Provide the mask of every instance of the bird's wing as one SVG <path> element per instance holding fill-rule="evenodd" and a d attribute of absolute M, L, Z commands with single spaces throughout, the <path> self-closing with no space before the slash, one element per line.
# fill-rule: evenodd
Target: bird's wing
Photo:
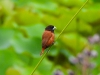
<path fill-rule="evenodd" d="M 51 37 L 52 37 L 52 33 L 49 31 L 45 31 L 42 37 L 42 47 L 46 47 L 46 45 Z"/>

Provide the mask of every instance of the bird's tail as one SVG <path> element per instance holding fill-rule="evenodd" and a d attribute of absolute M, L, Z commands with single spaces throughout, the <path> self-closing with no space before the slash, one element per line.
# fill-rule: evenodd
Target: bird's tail
<path fill-rule="evenodd" d="M 43 54 L 45 49 L 43 47 L 42 50 L 40 54 L 41 56 Z"/>

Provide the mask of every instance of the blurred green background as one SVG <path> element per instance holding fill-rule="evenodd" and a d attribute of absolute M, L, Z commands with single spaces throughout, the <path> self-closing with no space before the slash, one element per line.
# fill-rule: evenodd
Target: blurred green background
<path fill-rule="evenodd" d="M 86 0 L 0 0 L 0 75 L 30 75 L 35 66 L 41 58 L 40 54 L 41 50 L 41 37 L 45 27 L 50 24 L 51 24 L 57 27 L 57 29 L 55 33 L 56 38 L 64 27 L 72 17 L 82 5 Z M 89 1 L 86 5 L 77 16 L 71 23 L 60 37 L 55 43 L 53 47 L 52 47 L 50 51 L 34 73 L 34 75 L 100 75 L 100 0 L 89 0 Z"/>

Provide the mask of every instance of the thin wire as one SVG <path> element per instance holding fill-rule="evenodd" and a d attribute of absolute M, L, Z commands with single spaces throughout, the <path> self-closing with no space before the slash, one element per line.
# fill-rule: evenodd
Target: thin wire
<path fill-rule="evenodd" d="M 87 0 L 80 8 L 71 19 L 63 29 L 58 36 L 55 42 L 57 41 L 60 36 L 68 26 L 76 16 L 86 4 L 89 0 Z M 30 74 L 33 75 L 35 71 L 44 58 L 50 50 L 52 46 L 48 48 L 50 49 L 46 50 L 48 51 L 44 53 L 40 60 L 35 67 L 32 73 Z"/>

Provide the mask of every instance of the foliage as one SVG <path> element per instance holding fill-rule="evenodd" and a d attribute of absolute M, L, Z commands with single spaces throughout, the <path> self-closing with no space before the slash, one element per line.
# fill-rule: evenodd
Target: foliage
<path fill-rule="evenodd" d="M 55 36 L 57 37 L 60 31 L 61 31 L 71 18 L 82 5 L 86 0 L 0 0 L 0 67 L 1 65 L 0 71 L 0 75 L 30 75 L 34 67 L 38 62 L 40 60 L 41 56 L 39 55 L 41 50 L 41 37 L 45 27 L 49 24 L 55 25 L 58 28 L 55 32 Z M 51 49 L 47 56 L 42 62 L 36 71 L 34 75 L 71 75 L 73 74 L 82 75 L 81 72 L 77 71 L 79 69 L 77 66 L 81 65 L 80 64 L 76 64 L 76 59 L 72 59 L 78 57 L 78 54 L 82 53 L 87 48 L 89 52 L 95 51 L 92 54 L 97 56 L 94 58 L 89 57 L 88 65 L 92 63 L 96 65 L 94 67 L 93 65 L 92 75 L 99 75 L 100 73 L 100 69 L 99 71 L 100 65 L 100 59 L 99 61 L 100 55 L 100 27 L 100 1 L 98 0 L 90 0 L 89 2 L 72 22 L 64 32 L 59 39 Z M 87 70 L 91 70 L 92 69 L 86 68 Z M 81 66 L 80 68 L 85 67 L 82 65 Z M 87 64 L 87 59 L 86 62 Z"/>

